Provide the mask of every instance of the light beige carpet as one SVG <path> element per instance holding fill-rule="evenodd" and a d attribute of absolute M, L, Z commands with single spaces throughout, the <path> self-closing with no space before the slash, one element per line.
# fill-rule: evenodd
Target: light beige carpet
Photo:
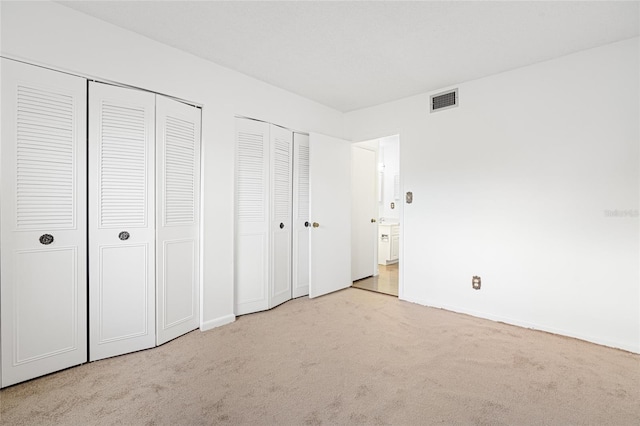
<path fill-rule="evenodd" d="M 157 348 L 76 367 L 0 391 L 2 425 L 43 424 L 70 425 L 104 424 L 141 425 L 188 425 L 211 424 L 253 425 L 388 424 L 397 425 L 442 424 L 509 425 L 544 424 L 640 425 L 640 356 L 579 341 L 407 303 L 392 297 L 356 289 L 349 289 L 317 299 L 300 298 L 267 312 L 240 317 L 235 323 L 203 333 L 196 331 Z"/>

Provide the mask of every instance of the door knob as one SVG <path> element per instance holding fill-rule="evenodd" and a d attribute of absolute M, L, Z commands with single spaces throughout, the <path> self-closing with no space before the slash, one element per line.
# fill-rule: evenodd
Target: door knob
<path fill-rule="evenodd" d="M 52 243 L 54 240 L 54 239 L 53 235 L 49 234 L 43 234 L 43 235 L 39 237 L 39 239 L 40 243 L 44 245 L 48 245 Z"/>
<path fill-rule="evenodd" d="M 309 227 L 310 225 L 310 224 L 307 220 L 304 224 L 305 227 Z"/>
<path fill-rule="evenodd" d="M 129 239 L 130 235 L 127 231 L 123 231 L 119 233 L 118 237 L 119 239 L 124 241 Z"/>
<path fill-rule="evenodd" d="M 376 219 L 372 218 L 371 221 L 371 223 L 375 223 L 376 221 Z"/>
<path fill-rule="evenodd" d="M 312 225 L 314 228 L 318 228 L 320 226 L 319 223 L 315 222 L 314 221 Z"/>
<path fill-rule="evenodd" d="M 281 228 L 279 229 L 283 229 L 285 227 L 284 223 L 280 223 L 279 227 Z"/>

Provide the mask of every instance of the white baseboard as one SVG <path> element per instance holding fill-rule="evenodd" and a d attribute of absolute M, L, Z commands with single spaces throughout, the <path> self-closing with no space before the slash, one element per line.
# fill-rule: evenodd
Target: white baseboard
<path fill-rule="evenodd" d="M 504 323 L 517 326 L 564 336 L 574 338 L 601 345 L 640 354 L 640 347 L 629 342 L 622 342 L 610 340 L 599 336 L 593 336 L 562 329 L 547 326 L 484 312 L 477 311 L 432 301 L 403 298 L 403 300 L 421 305 L 469 315 L 476 317 Z"/>
<path fill-rule="evenodd" d="M 230 314 L 225 316 L 203 322 L 200 327 L 200 331 L 206 331 L 218 327 L 234 322 L 236 318 L 234 314 Z"/>

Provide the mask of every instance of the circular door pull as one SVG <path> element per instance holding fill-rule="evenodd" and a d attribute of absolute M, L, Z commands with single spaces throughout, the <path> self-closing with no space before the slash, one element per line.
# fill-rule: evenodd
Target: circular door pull
<path fill-rule="evenodd" d="M 44 234 L 39 237 L 39 239 L 40 243 L 44 245 L 48 245 L 52 243 L 54 241 L 54 237 L 50 234 Z"/>
<path fill-rule="evenodd" d="M 320 226 L 319 223 L 315 222 L 314 221 L 312 225 L 314 228 L 318 228 Z"/>
<path fill-rule="evenodd" d="M 284 228 L 284 223 L 280 222 L 280 229 Z"/>
<path fill-rule="evenodd" d="M 124 241 L 129 239 L 130 235 L 127 231 L 123 231 L 119 233 L 118 237 L 119 239 Z"/>
<path fill-rule="evenodd" d="M 305 227 L 309 227 L 310 225 L 310 224 L 307 220 L 304 224 Z"/>

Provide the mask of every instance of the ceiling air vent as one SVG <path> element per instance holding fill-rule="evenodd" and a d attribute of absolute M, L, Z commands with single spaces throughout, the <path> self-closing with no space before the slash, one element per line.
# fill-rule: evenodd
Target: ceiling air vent
<path fill-rule="evenodd" d="M 430 96 L 430 111 L 433 112 L 458 106 L 458 89 L 456 89 Z"/>

